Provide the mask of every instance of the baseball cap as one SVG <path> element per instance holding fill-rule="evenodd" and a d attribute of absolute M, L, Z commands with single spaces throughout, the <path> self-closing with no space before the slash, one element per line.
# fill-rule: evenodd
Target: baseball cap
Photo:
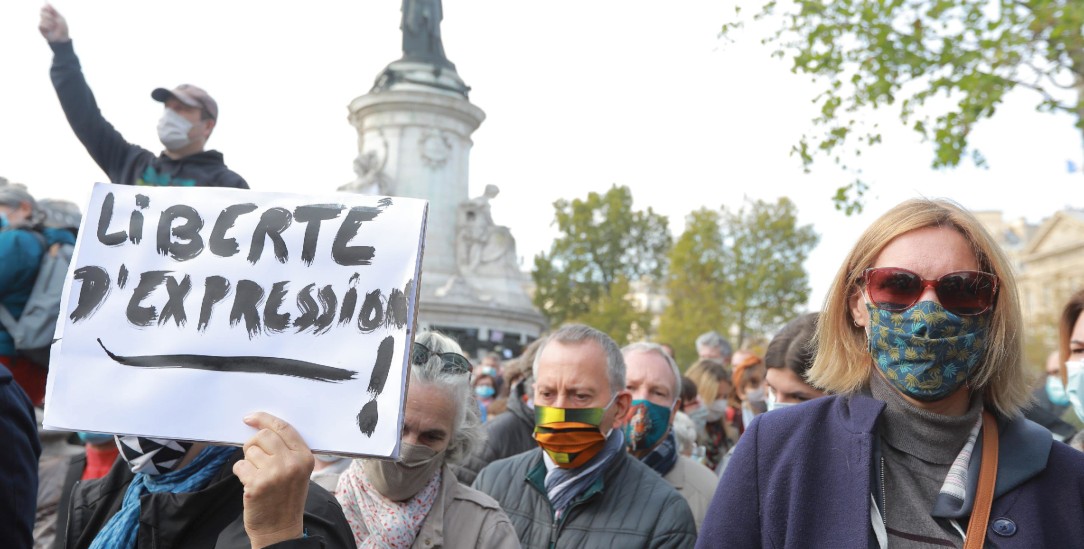
<path fill-rule="evenodd" d="M 190 84 L 182 84 L 172 89 L 158 88 L 152 91 L 151 96 L 154 100 L 165 103 L 169 98 L 174 98 L 186 105 L 193 107 L 199 107 L 208 113 L 212 119 L 217 120 L 218 110 L 216 101 L 203 89 Z"/>

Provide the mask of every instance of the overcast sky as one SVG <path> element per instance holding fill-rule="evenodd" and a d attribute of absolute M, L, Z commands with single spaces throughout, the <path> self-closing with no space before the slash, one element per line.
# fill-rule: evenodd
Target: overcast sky
<path fill-rule="evenodd" d="M 445 50 L 472 91 L 469 99 L 488 115 L 475 135 L 470 167 L 472 197 L 493 183 L 503 191 L 493 202 L 494 220 L 511 228 L 526 264 L 554 238 L 552 202 L 621 184 L 631 187 L 638 207 L 650 206 L 669 217 L 676 238 L 688 212 L 700 207 L 739 207 L 744 197 L 770 200 L 787 195 L 797 202 L 802 223 L 812 223 L 823 239 L 807 264 L 813 284 L 812 309 L 818 309 L 829 281 L 859 232 L 876 216 L 908 196 L 946 196 L 976 210 L 996 209 L 1036 221 L 1066 206 L 1084 207 L 1084 176 L 1067 174 L 1067 160 L 1081 163 L 1081 140 L 1069 117 L 1035 113 L 1033 97 L 1022 92 L 1009 97 L 995 119 L 977 126 L 972 141 L 989 157 L 990 169 L 929 170 L 931 150 L 886 113 L 875 118 L 886 131 L 884 146 L 863 158 L 864 175 L 873 183 L 865 215 L 847 218 L 833 209 L 830 196 L 848 178 L 823 161 L 807 176 L 788 151 L 809 124 L 816 86 L 789 72 L 787 62 L 770 57 L 754 29 L 736 35 L 736 43 L 717 38 L 720 25 L 734 11 L 732 2 L 567 1 L 447 0 L 442 28 Z M 128 140 L 159 151 L 155 128 L 162 106 L 149 98 L 150 90 L 190 81 L 207 89 L 220 103 L 220 121 L 208 145 L 224 152 L 227 164 L 260 190 L 327 193 L 352 179 L 357 134 L 346 120 L 348 102 L 367 92 L 383 67 L 400 56 L 400 2 L 389 0 L 278 2 L 191 0 L 182 3 L 139 0 L 58 1 L 54 4 L 68 19 L 77 52 L 102 111 Z M 37 30 L 40 2 L 17 0 L 0 2 L 0 75 L 4 75 L 0 107 L 0 175 L 28 184 L 38 197 L 64 197 L 82 203 L 92 182 L 106 180 L 69 129 L 47 75 L 52 53 Z"/>

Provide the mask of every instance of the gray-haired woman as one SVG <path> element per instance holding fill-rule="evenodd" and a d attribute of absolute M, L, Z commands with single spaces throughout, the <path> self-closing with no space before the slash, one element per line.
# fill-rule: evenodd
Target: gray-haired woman
<path fill-rule="evenodd" d="M 476 404 L 472 401 L 470 381 L 471 365 L 455 342 L 440 334 L 429 332 L 417 336 L 412 352 L 412 363 L 403 424 L 401 461 L 359 459 L 340 477 L 336 493 L 359 547 L 425 548 L 438 547 L 520 547 L 517 535 L 508 518 L 495 501 L 487 495 L 460 484 L 449 466 L 470 455 L 483 436 Z"/>

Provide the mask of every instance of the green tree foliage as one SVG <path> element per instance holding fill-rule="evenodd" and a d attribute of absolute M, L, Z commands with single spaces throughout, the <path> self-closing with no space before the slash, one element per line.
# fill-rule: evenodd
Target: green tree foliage
<path fill-rule="evenodd" d="M 660 321 L 660 339 L 672 342 L 683 366 L 696 358 L 689 344 L 699 334 L 713 329 L 725 334 L 730 326 L 737 326 L 736 348 L 741 348 L 748 340 L 766 337 L 800 313 L 810 294 L 809 280 L 803 264 L 819 238 L 810 225 L 798 226 L 796 206 L 786 197 L 773 202 L 751 201 L 735 212 L 724 207 L 719 213 L 701 209 L 690 216 L 688 225 L 671 254 L 671 273 L 667 279 L 667 288 L 671 303 Z"/>
<path fill-rule="evenodd" d="M 553 243 L 549 252 L 537 255 L 532 275 L 535 285 L 534 301 L 553 327 L 570 322 L 583 322 L 607 332 L 620 344 L 633 335 L 642 337 L 649 324 L 650 315 L 636 306 L 629 297 L 630 283 L 642 280 L 661 280 L 666 270 L 666 258 L 672 241 L 666 218 L 652 210 L 634 211 L 632 193 L 627 187 L 614 185 L 604 194 L 592 192 L 585 199 L 559 200 L 554 203 L 555 219 L 560 235 Z"/>
<path fill-rule="evenodd" d="M 697 359 L 695 340 L 700 334 L 710 330 L 716 330 L 725 333 L 730 322 L 726 315 L 724 285 L 719 283 L 725 276 L 725 268 L 728 261 L 720 227 L 721 217 L 718 211 L 703 208 L 693 212 L 687 217 L 685 230 L 675 243 L 670 253 L 670 267 L 666 280 L 666 291 L 670 303 L 661 316 L 658 331 L 658 340 L 669 343 L 673 347 L 678 363 L 684 370 Z"/>
<path fill-rule="evenodd" d="M 956 167 L 968 155 L 979 165 L 986 165 L 982 153 L 969 147 L 969 135 L 979 121 L 992 116 L 1009 91 L 1019 88 L 1035 92 L 1038 111 L 1067 113 L 1076 118 L 1076 125 L 1084 133 L 1084 2 L 1077 0 L 800 0 L 784 3 L 771 0 L 756 13 L 755 19 L 771 18 L 782 23 L 764 40 L 778 47 L 775 55 L 793 57 L 793 72 L 815 76 L 824 86 L 814 101 L 821 109 L 814 121 L 814 133 L 804 135 L 794 149 L 808 171 L 817 155 L 827 156 L 846 169 L 864 149 L 882 141 L 879 129 L 862 124 L 862 111 L 885 107 L 897 109 L 902 122 L 934 145 L 934 168 Z M 836 208 L 859 212 L 866 183 L 859 178 L 836 192 Z M 743 23 L 739 19 L 723 26 L 724 36 Z"/>
<path fill-rule="evenodd" d="M 751 334 L 763 337 L 797 316 L 808 299 L 810 291 L 809 280 L 803 264 L 820 239 L 810 225 L 799 226 L 797 220 L 797 207 L 788 199 L 783 197 L 772 203 L 757 200 L 734 212 L 723 209 L 721 226 L 725 245 L 729 256 L 723 281 L 728 315 L 738 327 L 736 344 L 740 348 Z"/>

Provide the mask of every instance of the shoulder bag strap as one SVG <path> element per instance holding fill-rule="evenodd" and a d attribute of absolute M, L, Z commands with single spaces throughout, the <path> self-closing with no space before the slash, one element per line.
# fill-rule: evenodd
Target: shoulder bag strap
<path fill-rule="evenodd" d="M 996 481 L 998 461 L 998 427 L 995 419 L 989 411 L 983 410 L 983 444 L 977 492 L 967 530 L 967 534 L 964 549 L 981 549 L 985 541 L 988 522 L 993 500 Z"/>

